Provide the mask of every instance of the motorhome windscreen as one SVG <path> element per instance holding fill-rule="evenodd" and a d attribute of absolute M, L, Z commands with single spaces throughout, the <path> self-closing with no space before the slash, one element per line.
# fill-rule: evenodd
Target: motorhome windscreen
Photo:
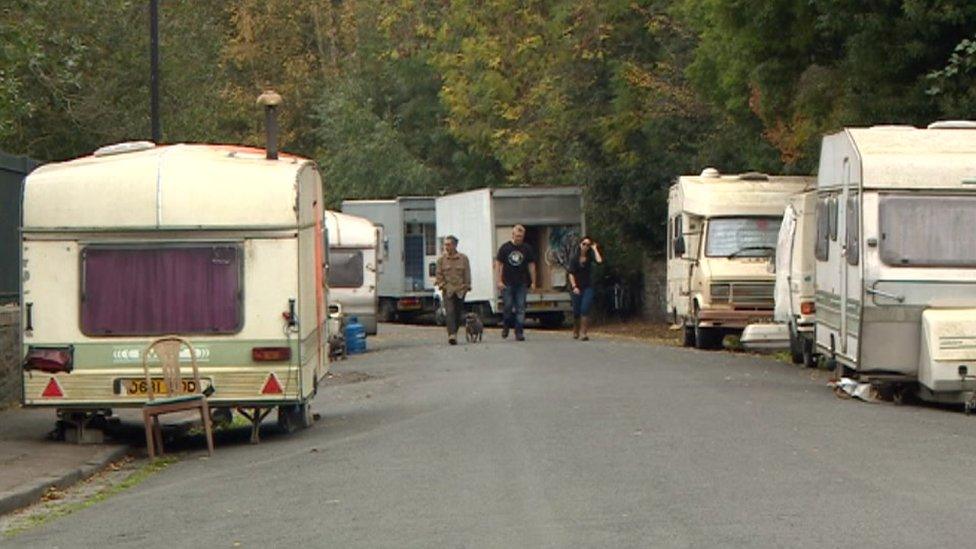
<path fill-rule="evenodd" d="M 82 253 L 81 331 L 88 336 L 138 336 L 172 334 L 225 334 L 238 332 L 242 325 L 242 284 L 241 251 L 237 246 L 220 244 L 199 246 L 132 247 L 128 248 L 87 246 Z"/>
<path fill-rule="evenodd" d="M 769 257 L 775 250 L 779 231 L 782 219 L 766 217 L 727 217 L 709 219 L 706 239 L 705 254 L 710 257 Z"/>
<path fill-rule="evenodd" d="M 364 267 L 363 254 L 361 250 L 338 249 L 332 248 L 329 253 L 329 263 L 328 286 L 336 288 L 357 288 L 363 285 L 364 280 L 363 265 Z"/>
<path fill-rule="evenodd" d="M 976 196 L 935 196 L 881 195 L 879 217 L 881 259 L 884 263 L 891 266 L 934 267 L 975 267 L 976 261 Z"/>

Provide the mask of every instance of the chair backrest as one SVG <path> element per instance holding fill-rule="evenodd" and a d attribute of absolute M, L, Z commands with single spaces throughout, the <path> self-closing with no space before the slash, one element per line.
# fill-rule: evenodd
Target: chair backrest
<path fill-rule="evenodd" d="M 155 396 L 148 361 L 151 355 L 155 356 L 159 362 L 165 387 L 165 396 L 179 395 L 189 392 L 197 393 L 202 391 L 197 363 L 195 358 L 196 354 L 192 345 L 185 339 L 175 336 L 165 336 L 151 342 L 142 355 L 142 359 L 149 400 L 153 400 Z M 189 352 L 189 357 L 194 380 L 193 391 L 184 391 L 181 372 L 180 354 L 184 346 Z"/>

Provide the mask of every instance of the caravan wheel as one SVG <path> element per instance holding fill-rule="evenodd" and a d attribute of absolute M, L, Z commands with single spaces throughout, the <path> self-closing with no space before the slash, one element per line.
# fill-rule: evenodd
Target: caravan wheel
<path fill-rule="evenodd" d="M 287 433 L 291 433 L 298 430 L 307 428 L 311 426 L 314 421 L 308 401 L 303 403 L 294 405 L 282 405 L 278 407 L 278 424 L 279 428 Z"/>

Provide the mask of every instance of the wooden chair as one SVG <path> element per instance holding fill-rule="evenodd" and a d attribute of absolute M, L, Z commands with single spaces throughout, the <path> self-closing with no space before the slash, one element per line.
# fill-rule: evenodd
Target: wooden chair
<path fill-rule="evenodd" d="M 193 410 L 199 410 L 207 442 L 209 454 L 213 456 L 214 451 L 211 421 L 206 395 L 202 391 L 199 373 L 195 357 L 195 350 L 187 340 L 173 335 L 155 339 L 145 350 L 142 359 L 148 394 L 148 399 L 143 408 L 143 414 L 149 459 L 155 459 L 157 449 L 161 456 L 164 452 L 159 416 L 168 413 Z M 154 351 L 162 370 L 162 378 L 165 383 L 166 392 L 165 396 L 155 395 L 147 358 Z M 188 349 L 195 383 L 193 392 L 184 391 L 181 373 L 180 352 L 184 346 Z"/>

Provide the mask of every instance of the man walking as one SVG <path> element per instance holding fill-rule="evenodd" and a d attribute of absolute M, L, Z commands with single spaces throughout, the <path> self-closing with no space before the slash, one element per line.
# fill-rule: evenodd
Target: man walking
<path fill-rule="evenodd" d="M 448 235 L 444 240 L 444 252 L 436 261 L 435 282 L 436 286 L 440 289 L 446 314 L 446 323 L 449 345 L 457 345 L 457 329 L 461 323 L 464 312 L 464 302 L 466 293 L 471 290 L 471 272 L 469 260 L 467 256 L 457 251 L 458 238 Z"/>
<path fill-rule="evenodd" d="M 536 259 L 533 247 L 525 241 L 525 226 L 515 225 L 512 231 L 512 239 L 499 248 L 495 261 L 495 274 L 496 284 L 502 293 L 503 303 L 503 320 L 502 337 L 507 338 L 511 328 L 515 329 L 516 341 L 523 341 L 527 293 L 529 288 L 534 289 L 536 282 Z"/>

